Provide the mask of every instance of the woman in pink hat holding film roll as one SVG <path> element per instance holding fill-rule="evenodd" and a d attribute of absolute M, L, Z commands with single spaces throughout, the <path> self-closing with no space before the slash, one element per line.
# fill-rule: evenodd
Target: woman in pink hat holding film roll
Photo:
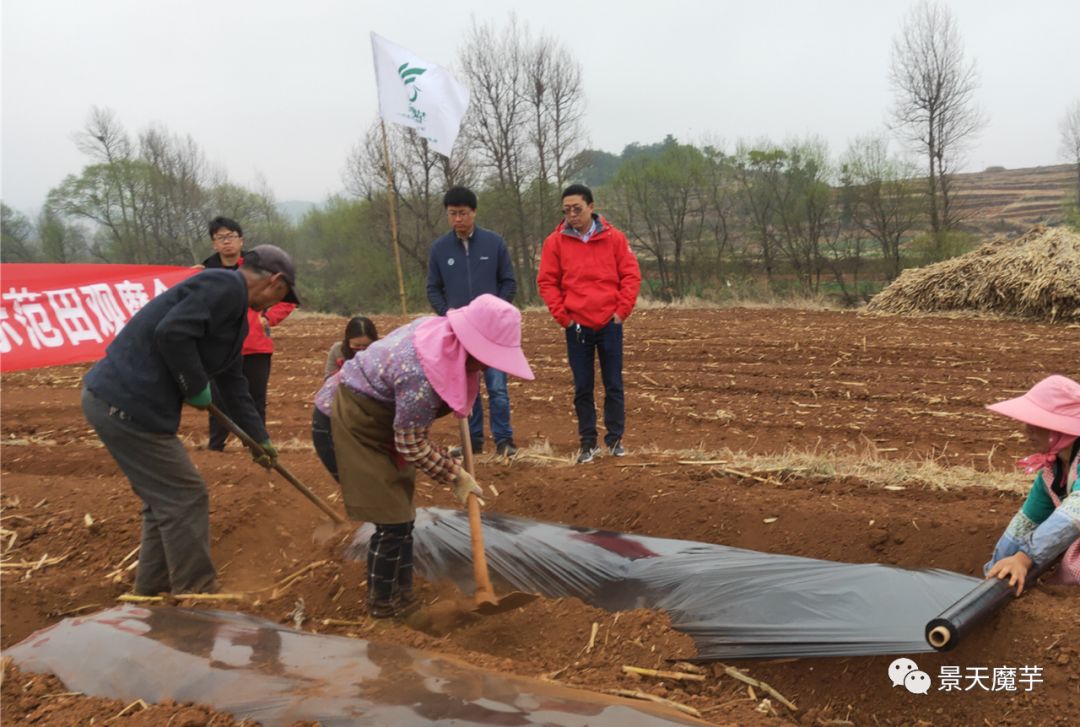
<path fill-rule="evenodd" d="M 1080 584 L 1080 384 L 1064 376 L 1054 375 L 1043 379 L 1022 396 L 990 405 L 988 409 L 1025 423 L 1027 436 L 1037 452 L 1017 462 L 1027 473 L 1037 473 L 1028 497 L 999 540 L 990 561 L 984 566 L 987 577 L 1006 579 L 1022 593 L 1029 570 L 1062 556 L 1057 575 L 1058 583 Z"/>
<path fill-rule="evenodd" d="M 489 366 L 526 380 L 535 378 L 521 349 L 521 314 L 513 305 L 491 294 L 478 296 L 466 306 L 448 311 L 445 317 L 427 316 L 399 328 L 344 363 L 338 374 L 328 379 L 316 397 L 316 404 L 331 405 L 331 426 L 345 508 L 351 518 L 373 523 L 376 529 L 368 545 L 368 612 L 376 619 L 400 615 L 413 605 L 412 555 L 413 501 L 416 467 L 440 483 L 450 484 L 462 505 L 471 492 L 480 493 L 474 478 L 446 450 L 429 441 L 429 430 L 435 419 L 452 412 L 467 418 L 478 393 L 478 375 Z"/>

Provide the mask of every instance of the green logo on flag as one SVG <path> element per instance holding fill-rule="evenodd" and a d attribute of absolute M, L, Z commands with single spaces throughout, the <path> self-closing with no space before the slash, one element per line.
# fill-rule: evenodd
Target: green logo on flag
<path fill-rule="evenodd" d="M 405 86 L 410 87 L 411 95 L 409 99 L 410 103 L 415 102 L 418 96 L 419 89 L 413 85 L 417 77 L 425 73 L 427 69 L 418 67 L 410 68 L 407 61 L 398 68 L 398 73 L 402 80 Z"/>

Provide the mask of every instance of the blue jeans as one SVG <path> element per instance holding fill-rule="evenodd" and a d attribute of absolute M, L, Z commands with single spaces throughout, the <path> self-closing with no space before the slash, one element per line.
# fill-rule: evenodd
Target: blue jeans
<path fill-rule="evenodd" d="M 623 353 L 623 326 L 612 321 L 599 330 L 573 325 L 566 329 L 568 359 L 574 382 L 574 405 L 578 421 L 579 438 L 583 447 L 593 447 L 597 444 L 596 412 L 594 400 L 595 359 L 599 358 L 601 376 L 605 391 L 604 406 L 605 444 L 611 448 L 623 438 L 625 425 L 625 411 L 622 373 Z"/>
<path fill-rule="evenodd" d="M 510 421 L 510 408 L 507 384 L 507 373 L 488 367 L 483 376 L 488 393 L 490 428 L 493 440 L 498 444 L 512 440 L 513 434 Z M 482 396 L 478 394 L 469 421 L 470 436 L 475 443 L 484 440 Z"/>

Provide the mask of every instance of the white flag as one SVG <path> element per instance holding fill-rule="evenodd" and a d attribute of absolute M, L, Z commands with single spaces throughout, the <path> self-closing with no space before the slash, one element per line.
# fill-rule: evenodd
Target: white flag
<path fill-rule="evenodd" d="M 381 117 L 386 121 L 413 128 L 428 141 L 435 151 L 449 157 L 468 106 L 469 98 L 468 90 L 454 79 L 447 69 L 426 61 L 407 50 L 371 32 L 375 69 Z"/>

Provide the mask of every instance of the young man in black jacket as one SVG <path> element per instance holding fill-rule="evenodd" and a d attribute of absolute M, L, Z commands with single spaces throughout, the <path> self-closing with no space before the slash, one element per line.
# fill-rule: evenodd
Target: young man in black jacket
<path fill-rule="evenodd" d="M 445 315 L 448 309 L 464 307 L 481 294 L 489 293 L 512 303 L 516 290 L 516 282 L 507 246 L 499 234 L 476 226 L 477 197 L 469 188 L 458 186 L 446 191 L 443 201 L 452 230 L 433 242 L 429 256 L 427 287 L 428 299 L 437 315 Z M 506 373 L 488 367 L 483 375 L 488 392 L 491 433 L 499 455 L 512 456 L 518 451 L 513 441 Z M 484 438 L 482 401 L 478 394 L 469 422 L 473 452 L 482 452 Z"/>
<path fill-rule="evenodd" d="M 249 332 L 242 351 L 242 369 L 252 398 L 262 420 L 266 421 L 267 396 L 273 349 L 273 342 L 270 336 L 270 329 L 283 321 L 296 307 L 288 302 L 280 302 L 265 310 L 249 310 L 248 315 Z M 243 261 L 244 241 L 242 229 L 235 220 L 219 216 L 209 222 L 208 229 L 215 252 L 203 261 L 202 267 L 206 269 L 221 268 L 236 270 Z M 215 416 L 209 416 L 209 434 L 208 449 L 220 452 L 224 450 L 229 433 L 225 426 Z M 211 393 L 216 396 L 216 384 L 211 381 Z M 225 413 L 230 415 L 230 410 L 223 407 Z"/>
<path fill-rule="evenodd" d="M 180 283 L 153 299 L 127 322 L 98 363 L 86 374 L 82 396 L 83 413 L 129 480 L 134 492 L 144 501 L 142 538 L 134 587 L 135 594 L 209 592 L 217 589 L 216 573 L 210 555 L 208 492 L 177 435 L 183 403 L 205 409 L 211 404 L 210 381 L 216 379 L 221 397 L 241 428 L 262 444 L 265 453 L 255 460 L 270 467 L 278 454 L 254 405 L 242 372 L 241 349 L 248 330 L 247 309 L 263 309 L 284 299 L 296 303 L 294 265 L 287 254 L 270 244 L 252 248 L 239 270 L 207 270 Z"/>

